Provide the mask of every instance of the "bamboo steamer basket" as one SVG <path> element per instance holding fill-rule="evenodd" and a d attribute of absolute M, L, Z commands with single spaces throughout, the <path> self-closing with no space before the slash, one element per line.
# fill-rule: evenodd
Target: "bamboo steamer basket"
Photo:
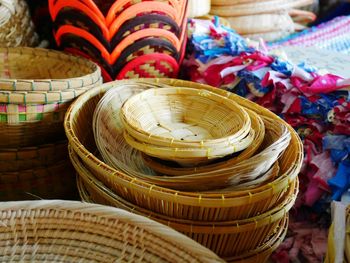
<path fill-rule="evenodd" d="M 196 89 L 186 88 L 165 88 L 161 89 L 149 89 L 133 96 L 124 103 L 121 109 L 121 119 L 125 128 L 124 137 L 131 146 L 143 152 L 158 158 L 175 161 L 182 165 L 191 165 L 201 162 L 207 162 L 245 149 L 252 143 L 254 134 L 251 133 L 251 122 L 248 114 L 234 102 L 219 95 L 206 91 L 200 92 Z M 106 96 L 111 95 L 107 92 Z"/>
<path fill-rule="evenodd" d="M 268 13 L 272 13 L 286 10 L 309 5 L 312 4 L 313 0 L 269 0 L 265 1 L 250 1 L 250 2 L 226 5 L 216 5 L 212 4 L 210 14 L 226 17 L 243 16 L 248 15 Z"/>
<path fill-rule="evenodd" d="M 81 262 L 90 261 L 107 262 L 138 262 L 224 262 L 212 252 L 173 230 L 149 219 L 119 209 L 97 205 L 71 201 L 52 200 L 54 201 L 29 201 L 0 203 L 0 210 L 1 219 L 3 223 L 0 227 L 0 260 L 4 262 L 21 262 L 25 261 L 46 262 L 56 261 Z"/>
<path fill-rule="evenodd" d="M 37 199 L 68 199 L 72 198 L 75 199 L 77 190 L 75 181 L 74 170 L 68 159 L 64 160 L 61 160 L 49 166 L 38 167 L 28 170 L 24 170 L 13 172 L 0 172 L 0 199 L 1 201 Z"/>
<path fill-rule="evenodd" d="M 35 31 L 33 23 L 31 20 L 29 9 L 27 4 L 25 0 L 0 0 L 0 46 L 5 47 L 30 46 L 34 46 L 38 45 L 38 36 Z"/>
<path fill-rule="evenodd" d="M 0 149 L 0 172 L 14 172 L 23 170 L 27 170 L 40 167 L 53 165 L 57 162 L 64 160 L 68 158 L 67 141 L 59 141 L 59 142 L 31 147 L 17 148 Z"/>
<path fill-rule="evenodd" d="M 21 91 L 26 91 L 30 92 L 37 91 L 46 91 L 50 92 L 64 90 L 70 90 L 79 89 L 94 84 L 100 80 L 101 76 L 100 68 L 92 62 L 82 58 L 77 57 L 61 52 L 46 49 L 34 48 L 21 48 L 0 48 L 0 58 L 3 62 L 0 66 L 0 89 L 2 92 L 1 97 L 8 93 L 10 101 L 1 100 L 2 103 L 15 103 L 14 95 L 10 97 L 12 91 L 16 92 Z M 37 101 L 33 101 L 28 97 L 27 103 L 45 103 L 45 100 Z M 67 100 L 65 94 L 62 94 L 62 100 Z M 48 98 L 47 101 L 53 101 Z M 46 96 L 50 97 L 50 93 Z M 6 90 L 10 92 L 5 93 Z M 41 95 L 42 99 L 45 97 Z M 40 94 L 46 94 L 43 92 Z"/>
<path fill-rule="evenodd" d="M 273 32 L 280 31 L 285 31 L 290 34 L 294 32 L 295 30 L 294 22 L 288 13 L 284 11 L 284 13 L 260 14 L 250 15 L 244 16 L 228 17 L 226 18 L 229 22 L 232 28 L 239 34 L 245 35 L 248 34 L 257 34 Z"/>
<path fill-rule="evenodd" d="M 127 99 L 130 94 L 139 92 L 136 88 L 144 89 L 148 86 L 140 83 L 139 84 L 121 85 L 107 92 L 105 96 L 97 106 L 94 116 L 93 126 L 95 138 L 100 152 L 108 164 L 126 173 L 144 181 L 150 183 L 179 190 L 194 191 L 204 191 L 236 185 L 243 181 L 253 180 L 267 171 L 277 159 L 282 151 L 288 146 L 290 135 L 284 124 L 280 126 L 274 124 L 276 128 L 281 130 L 277 136 L 278 138 L 259 154 L 234 166 L 229 162 L 222 164 L 223 169 L 215 169 L 221 167 L 215 167 L 209 172 L 190 170 L 173 169 L 177 172 L 180 170 L 182 176 L 169 178 L 162 176 L 157 176 L 143 163 L 143 159 L 140 153 L 138 153 L 124 141 L 122 126 L 119 119 L 115 117 L 120 109 L 120 105 Z M 110 100 L 113 108 L 105 107 L 105 99 Z M 165 174 L 170 174 L 171 169 L 170 167 Z M 112 99 L 115 95 L 117 100 Z M 120 96 L 124 96 L 122 100 Z M 201 184 L 197 183 L 201 180 Z"/>
<path fill-rule="evenodd" d="M 195 17 L 200 17 L 206 15 L 210 12 L 211 0 L 188 0 L 188 17 L 192 18 Z"/>
<path fill-rule="evenodd" d="M 83 169 L 77 172 L 87 185 L 87 192 L 92 195 L 92 200 L 99 203 L 118 207 L 143 215 L 147 216 L 157 221 L 172 227 L 176 230 L 187 235 L 203 245 L 209 248 L 222 257 L 228 257 L 240 255 L 242 252 L 251 250 L 259 246 L 265 242 L 267 237 L 273 234 L 278 226 L 287 216 L 286 214 L 293 205 L 298 191 L 298 183 L 297 179 L 291 184 L 281 203 L 272 209 L 255 217 L 240 220 L 220 222 L 211 222 L 176 219 L 170 217 L 157 214 L 141 208 L 129 203 L 116 195 L 98 182 L 101 187 L 91 186 L 94 183 L 84 174 Z M 73 153 L 72 160 L 75 167 L 80 165 L 75 158 Z"/>
<path fill-rule="evenodd" d="M 82 160 L 83 164 L 102 182 L 114 192 L 125 200 L 157 213 L 179 218 L 212 221 L 224 221 L 250 217 L 269 209 L 280 199 L 289 183 L 296 177 L 300 170 L 303 156 L 302 145 L 300 139 L 294 130 L 287 125 L 292 137 L 291 143 L 280 158 L 281 176 L 273 182 L 260 188 L 255 192 L 248 191 L 237 194 L 238 198 L 229 199 L 230 195 L 220 194 L 207 194 L 175 191 L 170 189 L 156 186 L 130 176 L 109 166 L 102 162 L 95 155 L 97 148 L 93 136 L 91 121 L 97 104 L 106 91 L 114 87 L 115 83 L 109 83 L 94 89 L 79 97 L 67 112 L 65 120 L 65 128 L 67 136 L 72 147 Z M 148 83 L 159 83 L 174 86 L 183 86 L 209 90 L 229 97 L 243 106 L 257 112 L 262 116 L 266 116 L 281 121 L 283 121 L 271 112 L 251 102 L 236 95 L 205 85 L 184 81 L 168 79 L 152 79 Z M 254 211 L 250 204 L 256 204 Z M 129 81 L 119 81 L 118 85 Z"/>

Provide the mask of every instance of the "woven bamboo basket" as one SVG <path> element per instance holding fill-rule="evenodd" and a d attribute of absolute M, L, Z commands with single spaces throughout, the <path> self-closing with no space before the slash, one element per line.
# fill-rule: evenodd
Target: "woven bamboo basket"
<path fill-rule="evenodd" d="M 233 220 L 241 218 L 251 217 L 269 209 L 280 199 L 289 183 L 296 177 L 300 170 L 303 156 L 302 145 L 300 139 L 294 130 L 288 126 L 292 139 L 290 144 L 280 159 L 280 178 L 273 182 L 260 188 L 255 192 L 248 191 L 237 193 L 236 198 L 230 198 L 230 195 L 218 194 L 186 193 L 156 186 L 145 182 L 115 169 L 102 162 L 95 156 L 97 149 L 93 135 L 93 130 L 90 124 L 97 104 L 107 90 L 115 87 L 115 83 L 109 83 L 94 89 L 79 97 L 66 113 L 65 126 L 66 134 L 73 149 L 79 156 L 86 167 L 101 181 L 114 192 L 126 200 L 149 210 L 177 218 L 188 218 L 194 220 L 218 221 Z M 257 112 L 261 115 L 281 121 L 283 121 L 268 110 L 238 96 L 209 86 L 184 81 L 167 79 L 154 79 L 149 81 L 150 84 L 167 84 L 173 86 L 182 86 L 209 90 L 229 97 L 243 106 Z M 130 81 L 119 81 L 117 85 L 130 83 Z M 140 87 L 135 84 L 135 91 Z M 254 210 L 250 205 L 254 203 Z"/>
<path fill-rule="evenodd" d="M 28 103 L 48 103 L 49 98 L 45 101 L 45 96 L 47 91 L 47 96 L 50 97 L 50 92 L 58 92 L 64 90 L 61 101 L 69 99 L 67 94 L 75 89 L 81 89 L 96 83 L 101 79 L 101 71 L 97 65 L 85 59 L 76 57 L 60 52 L 46 49 L 32 48 L 0 48 L 0 57 L 3 62 L 0 67 L 1 76 L 0 77 L 0 90 L 2 91 L 1 98 L 3 98 L 7 93 L 9 97 L 0 100 L 3 103 L 15 103 L 11 96 L 12 92 L 25 91 L 29 92 L 40 91 L 39 94 L 44 94 L 41 101 L 31 101 L 31 97 L 26 99 Z M 57 102 L 60 97 L 56 95 Z M 20 102 L 26 105 L 25 101 Z"/>
<path fill-rule="evenodd" d="M 183 233 L 212 250 L 220 256 L 225 257 L 237 256 L 243 252 L 251 250 L 259 246 L 265 242 L 267 237 L 273 234 L 278 226 L 287 216 L 286 214 L 293 205 L 298 191 L 298 185 L 297 180 L 292 183 L 282 201 L 274 208 L 253 218 L 232 221 L 216 222 L 196 221 L 190 220 L 176 219 L 168 216 L 160 215 L 136 206 L 124 200 L 116 195 L 105 187 L 99 187 L 89 185 L 89 181 L 84 174 L 78 171 L 79 175 L 86 180 L 87 186 L 88 191 L 92 196 L 92 200 L 103 204 L 115 206 L 147 216 L 155 220 L 172 227 L 176 230 Z M 80 166 L 75 161 L 73 156 L 72 160 L 75 167 Z"/>
<path fill-rule="evenodd" d="M 33 201 L 0 203 L 0 210 L 2 224 L 0 228 L 0 260 L 4 262 L 21 262 L 25 261 L 46 262 L 58 261 L 79 262 L 135 262 L 139 261 L 146 262 L 223 262 L 215 254 L 186 237 L 167 227 L 148 219 L 119 209 L 90 204 L 84 204 L 80 202 L 56 200 L 52 201 Z"/>
<path fill-rule="evenodd" d="M 284 217 L 284 218 L 281 222 L 281 224 L 276 227 L 276 231 L 269 238 L 268 235 L 266 241 L 260 246 L 249 251 L 243 253 L 238 256 L 232 257 L 224 257 L 225 261 L 230 262 L 244 263 L 257 262 L 266 262 L 272 253 L 282 242 L 287 232 L 288 226 L 288 217 Z M 90 193 L 85 186 L 82 178 L 78 176 L 77 178 L 77 182 L 79 193 L 82 199 L 87 202 L 92 203 L 97 202 L 93 198 Z M 96 196 L 98 203 L 102 203 L 106 201 L 106 200 L 101 199 L 101 196 Z M 131 210 L 127 207 L 121 203 L 119 203 L 120 207 L 129 211 Z M 131 211 L 135 213 L 135 209 L 132 209 Z M 87 185 L 92 181 L 88 181 Z"/>
<path fill-rule="evenodd" d="M 237 162 L 234 158 L 225 162 L 214 165 L 207 170 L 199 168 L 177 168 L 162 166 L 165 175 L 182 175 L 177 177 L 167 178 L 163 176 L 156 176 L 153 171 L 148 168 L 141 154 L 127 144 L 123 136 L 124 131 L 121 122 L 118 118 L 120 108 L 124 101 L 132 94 L 152 86 L 150 84 L 134 83 L 130 82 L 129 85 L 115 85 L 118 87 L 107 92 L 105 96 L 97 106 L 93 120 L 93 126 L 95 138 L 100 152 L 107 163 L 117 169 L 146 182 L 179 190 L 194 191 L 204 191 L 233 186 L 245 181 L 252 180 L 267 172 L 283 151 L 288 145 L 290 136 L 285 124 L 278 121 L 276 126 L 276 121 L 270 119 L 271 125 L 269 125 L 271 132 L 275 133 L 274 138 L 260 153 L 250 158 L 241 162 Z M 202 184 L 197 184 L 199 180 Z"/>
<path fill-rule="evenodd" d="M 0 99 L 2 103 L 0 107 L 0 148 L 12 148 L 25 147 L 51 143 L 65 138 L 63 126 L 64 115 L 68 107 L 75 98 L 93 87 L 102 83 L 101 79 L 94 84 L 78 89 L 72 89 L 60 91 L 44 92 L 34 91 L 30 92 L 18 91 L 0 91 Z"/>
<path fill-rule="evenodd" d="M 252 1 L 244 3 L 238 3 L 236 4 L 231 2 L 230 5 L 216 5 L 212 4 L 210 14 L 226 17 L 241 16 L 268 13 L 272 13 L 286 10 L 309 5 L 312 4 L 313 0 L 269 0 L 265 1 Z"/>
<path fill-rule="evenodd" d="M 35 31 L 34 26 L 31 19 L 28 6 L 25 0 L 0 0 L 0 47 L 34 46 L 38 45 L 38 36 Z"/>
<path fill-rule="evenodd" d="M 61 141 L 51 144 L 41 145 L 33 147 L 29 147 L 13 149 L 10 148 L 6 149 L 0 149 L 0 172 L 15 172 L 23 170 L 27 170 L 45 166 L 50 166 L 60 161 L 64 160 L 68 158 L 67 143 L 66 141 Z"/>
<path fill-rule="evenodd" d="M 25 170 L 13 172 L 0 172 L 0 200 L 4 201 L 13 200 L 44 199 L 68 199 L 77 197 L 77 193 L 74 172 L 72 166 L 68 160 L 61 160 L 51 165 L 34 168 L 30 170 Z"/>
<path fill-rule="evenodd" d="M 171 160 L 186 165 L 193 165 L 199 162 L 205 162 L 241 151 L 248 147 L 252 142 L 254 135 L 251 131 L 251 124 L 249 116 L 244 110 L 231 100 L 207 91 L 200 92 L 196 89 L 184 88 L 179 89 L 173 88 L 165 88 L 161 89 L 149 89 L 128 99 L 121 108 L 121 119 L 125 128 L 124 138 L 133 147 L 152 156 L 167 160 Z"/>
<path fill-rule="evenodd" d="M 294 23 L 288 12 L 284 12 L 280 13 L 262 14 L 257 14 L 244 16 L 226 17 L 226 18 L 230 23 L 232 28 L 240 34 L 244 35 L 249 34 L 253 34 L 266 33 L 280 31 L 285 31 L 290 34 L 294 32 L 295 28 Z"/>
<path fill-rule="evenodd" d="M 220 161 L 213 164 L 195 167 L 193 168 L 181 167 L 177 167 L 173 165 L 169 165 L 154 158 L 143 156 L 144 159 L 148 166 L 159 173 L 165 175 L 178 176 L 182 176 L 198 174 L 198 175 L 215 171 L 215 172 L 231 170 L 235 169 L 240 167 L 241 163 L 256 158 L 261 154 L 269 147 L 275 145 L 273 149 L 277 148 L 281 146 L 279 141 L 286 131 L 285 126 L 280 123 L 266 117 L 262 118 L 258 118 L 260 119 L 259 125 L 263 125 L 259 127 L 265 130 L 259 134 L 258 140 L 254 139 L 254 143 L 249 146 L 246 150 L 242 152 L 238 155 L 227 160 Z M 252 152 L 248 151 L 253 148 Z M 245 154 L 248 152 L 250 154 Z"/>

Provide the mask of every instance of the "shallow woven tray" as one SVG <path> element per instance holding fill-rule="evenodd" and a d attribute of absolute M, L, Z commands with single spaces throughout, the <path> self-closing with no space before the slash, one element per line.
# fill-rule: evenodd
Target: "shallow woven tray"
<path fill-rule="evenodd" d="M 114 83 L 110 83 L 93 90 L 81 96 L 70 109 L 67 113 L 65 121 L 65 127 L 66 133 L 73 148 L 82 160 L 85 166 L 89 168 L 99 180 L 124 199 L 150 210 L 178 218 L 189 218 L 194 220 L 223 221 L 253 216 L 272 207 L 292 180 L 296 177 L 300 170 L 303 156 L 302 145 L 299 137 L 291 127 L 287 125 L 292 137 L 291 143 L 280 160 L 281 175 L 278 180 L 261 188 L 256 192 L 249 191 L 238 194 L 239 198 L 230 199 L 224 194 L 212 194 L 186 193 L 156 186 L 127 175 L 105 164 L 92 154 L 97 150 L 94 140 L 91 122 L 96 105 L 106 91 L 114 87 Z M 206 89 L 229 97 L 243 106 L 258 112 L 262 116 L 277 118 L 273 113 L 253 103 L 234 94 L 204 85 L 177 80 L 163 79 L 152 79 L 149 83 L 162 83 L 174 86 L 182 86 Z M 255 210 L 249 205 L 255 203 Z M 118 83 L 128 83 L 128 81 Z"/>
<path fill-rule="evenodd" d="M 251 132 L 251 122 L 248 114 L 237 104 L 226 98 L 207 91 L 200 92 L 196 89 L 184 88 L 179 89 L 173 88 L 164 88 L 162 89 L 149 89 L 133 96 L 126 101 L 121 108 L 121 119 L 125 128 L 124 136 L 127 142 L 136 149 L 159 158 L 169 160 L 174 160 L 180 163 L 193 165 L 197 160 L 207 162 L 213 159 L 241 151 L 248 147 L 252 141 L 255 134 Z M 108 98 L 110 93 L 105 94 Z"/>
<path fill-rule="evenodd" d="M 67 141 L 62 141 L 51 144 L 47 144 L 33 147 L 15 148 L 16 149 L 7 148 L 9 149 L 3 148 L 0 149 L 0 172 L 16 172 L 22 170 L 27 170 L 39 167 L 46 166 L 50 166 L 58 162 L 63 160 L 68 159 Z"/>
<path fill-rule="evenodd" d="M 236 4 L 232 3 L 231 5 L 211 5 L 211 14 L 225 17 L 238 16 L 267 13 L 273 13 L 278 11 L 282 11 L 298 7 L 306 6 L 313 3 L 313 0 L 270 0 L 266 1 L 252 1 L 248 3 L 244 3 Z"/>
<path fill-rule="evenodd" d="M 76 187 L 74 170 L 68 159 L 57 162 L 49 166 L 37 167 L 30 170 L 24 170 L 13 172 L 0 172 L 0 200 L 3 201 L 18 200 L 41 199 L 77 199 L 77 189 Z"/>
<path fill-rule="evenodd" d="M 76 57 L 60 52 L 46 49 L 32 48 L 21 48 L 0 48 L 0 80 L 1 93 L 0 98 L 0 103 L 15 103 L 14 93 L 12 97 L 11 91 L 53 91 L 68 90 L 66 93 L 89 86 L 97 82 L 101 77 L 101 72 L 98 66 L 92 62 L 85 59 Z M 24 104 L 31 102 L 31 96 L 28 95 L 27 101 L 20 102 Z M 62 99 L 65 99 L 67 95 L 62 92 Z M 36 104 L 46 103 L 42 101 L 36 101 Z M 50 97 L 50 93 L 48 93 L 47 97 Z M 4 91 L 10 91 L 7 93 Z"/>
<path fill-rule="evenodd" d="M 128 84 L 115 85 L 117 88 L 109 90 L 98 105 L 96 107 L 93 120 L 93 126 L 95 138 L 99 150 L 105 161 L 116 169 L 120 170 L 145 182 L 178 190 L 195 191 L 205 191 L 228 187 L 236 185 L 244 181 L 252 180 L 265 173 L 273 164 L 289 143 L 289 133 L 284 123 L 277 119 L 278 125 L 274 125 L 277 120 L 264 120 L 271 124 L 269 129 L 273 132 L 273 138 L 262 151 L 248 159 L 243 158 L 239 160 L 233 158 L 213 166 L 205 167 L 207 169 L 185 168 L 177 168 L 162 166 L 162 172 L 167 175 L 182 175 L 174 177 L 155 176 L 154 172 L 151 171 L 144 162 L 141 153 L 138 153 L 134 148 L 130 147 L 124 137 L 125 135 L 122 123 L 119 118 L 119 113 L 121 106 L 128 97 L 145 89 L 155 87 L 145 83 L 129 81 Z M 176 150 L 180 151 L 181 147 Z"/>
<path fill-rule="evenodd" d="M 268 237 L 276 231 L 276 227 L 289 215 L 286 214 L 293 205 L 298 191 L 298 185 L 297 180 L 291 184 L 291 186 L 285 195 L 281 203 L 272 209 L 255 217 L 241 220 L 220 222 L 213 222 L 186 220 L 181 220 L 166 216 L 160 215 L 138 207 L 128 202 L 117 196 L 107 188 L 100 185 L 99 187 L 91 185 L 88 180 L 83 182 L 88 184 L 86 188 L 94 201 L 100 203 L 115 206 L 147 216 L 162 223 L 172 227 L 178 231 L 187 235 L 203 245 L 209 248 L 219 255 L 228 257 L 241 255 L 240 253 L 254 249 L 264 243 Z M 79 173 L 80 176 L 86 180 L 85 174 Z M 75 167 L 78 165 L 72 159 Z"/>
<path fill-rule="evenodd" d="M 2 223 L 0 227 L 0 261 L 5 262 L 21 262 L 25 261 L 46 262 L 91 262 L 95 261 L 100 262 L 190 262 L 224 262 L 213 253 L 186 237 L 165 226 L 148 219 L 119 209 L 90 204 L 84 204 L 80 202 L 54 200 L 56 201 L 37 201 L 0 203 L 0 217 Z"/>

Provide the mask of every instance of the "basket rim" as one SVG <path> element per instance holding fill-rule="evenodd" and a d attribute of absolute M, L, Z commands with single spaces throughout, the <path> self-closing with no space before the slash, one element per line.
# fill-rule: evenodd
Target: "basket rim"
<path fill-rule="evenodd" d="M 81 144 L 71 126 L 72 112 L 78 110 L 82 104 L 90 98 L 94 96 L 103 94 L 108 89 L 114 87 L 114 82 L 110 82 L 92 89 L 80 96 L 69 108 L 65 116 L 64 126 L 67 137 L 75 152 L 90 165 L 106 175 L 117 178 L 124 186 L 133 188 L 148 195 L 157 197 L 162 196 L 163 199 L 169 200 L 173 200 L 177 202 L 181 201 L 185 204 L 193 204 L 193 198 L 195 197 L 199 206 L 209 206 L 213 204 L 224 206 L 231 206 L 232 203 L 227 202 L 224 195 L 217 195 L 217 199 L 213 201 L 211 199 L 200 193 L 183 192 L 170 189 L 143 182 L 135 178 L 126 175 L 116 170 L 104 163 L 87 150 L 85 146 Z M 297 175 L 301 167 L 303 155 L 301 140 L 293 128 L 281 119 L 281 121 L 285 123 L 289 130 L 292 136 L 296 141 L 297 146 L 299 150 L 298 162 L 291 164 L 290 168 L 286 173 L 285 179 L 281 182 L 281 187 L 288 185 Z M 261 114 L 273 118 L 280 118 L 276 116 L 268 110 L 252 102 L 237 95 L 221 90 L 217 91 L 229 97 L 239 99 L 243 105 L 250 109 L 258 108 Z M 194 82 L 185 81 L 174 79 L 153 79 L 151 80 L 143 79 L 138 80 L 153 83 L 158 83 L 183 86 L 184 85 L 190 86 Z M 196 83 L 196 86 L 205 89 L 214 90 L 216 89 L 208 85 L 200 84 Z M 274 193 L 276 190 L 274 183 L 269 185 L 266 191 L 269 192 Z M 117 81 L 118 84 L 127 83 L 128 79 L 123 81 Z M 246 197 L 249 199 L 253 198 L 248 192 Z"/>
<path fill-rule="evenodd" d="M 108 222 L 113 221 L 117 222 L 121 221 L 138 227 L 158 236 L 164 240 L 164 239 L 178 247 L 186 250 L 190 254 L 194 254 L 204 262 L 224 262 L 210 250 L 195 242 L 191 239 L 166 226 L 152 220 L 148 218 L 131 213 L 124 210 L 112 207 L 75 201 L 53 200 L 41 200 L 38 201 L 0 202 L 0 215 L 2 215 L 2 220 L 18 218 L 31 220 L 34 211 L 37 218 L 44 218 L 57 217 L 56 212 L 53 216 L 49 216 L 47 213 L 39 213 L 36 211 L 53 211 L 80 214 L 83 219 L 87 221 L 94 222 L 96 217 L 105 219 Z M 16 215 L 12 215 L 17 212 L 21 212 Z"/>
<path fill-rule="evenodd" d="M 41 48 L 21 47 L 0 47 L 0 53 L 5 54 L 8 56 L 12 54 L 28 55 L 38 59 L 42 56 L 62 61 L 63 60 L 70 64 L 73 62 L 79 65 L 84 65 L 89 68 L 90 68 L 91 72 L 82 76 L 72 77 L 74 78 L 58 79 L 14 79 L 0 78 L 1 91 L 7 90 L 8 91 L 56 91 L 80 88 L 96 83 L 101 77 L 101 69 L 97 64 L 87 59 L 59 51 Z M 39 84 L 39 88 L 35 87 Z"/>

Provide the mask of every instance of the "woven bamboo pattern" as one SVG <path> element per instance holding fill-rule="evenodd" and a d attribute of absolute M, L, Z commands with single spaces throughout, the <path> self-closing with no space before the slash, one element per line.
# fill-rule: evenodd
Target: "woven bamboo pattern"
<path fill-rule="evenodd" d="M 242 16 L 256 14 L 271 13 L 279 11 L 282 11 L 298 7 L 305 6 L 312 4 L 314 2 L 311 0 L 269 0 L 265 1 L 257 1 L 259 2 L 254 1 L 247 3 L 243 3 L 227 5 L 213 5 L 212 3 L 211 10 L 211 14 L 225 17 Z"/>
<path fill-rule="evenodd" d="M 123 0 L 112 3 L 97 4 L 89 2 L 83 3 L 78 1 L 50 0 L 49 4 L 50 14 L 55 25 L 54 34 L 57 44 L 66 51 L 89 58 L 99 64 L 103 69 L 103 76 L 106 81 L 117 79 L 128 78 L 146 77 L 150 78 L 157 77 L 176 77 L 178 73 L 178 68 L 183 58 L 182 54 L 184 51 L 186 39 L 187 11 L 187 0 L 151 1 L 137 1 Z M 144 39 L 151 40 L 166 40 L 171 47 L 162 48 L 149 44 L 148 48 L 144 46 L 139 50 L 135 50 L 135 43 Z M 102 14 L 100 7 L 104 9 Z M 129 48 L 133 48 L 131 53 Z"/>
<path fill-rule="evenodd" d="M 106 162 L 115 168 L 146 182 L 178 190 L 197 191 L 205 191 L 233 186 L 246 181 L 253 180 L 261 175 L 266 173 L 290 142 L 290 135 L 285 125 L 278 120 L 276 126 L 276 121 L 265 119 L 273 139 L 265 142 L 266 146 L 260 153 L 248 159 L 244 159 L 245 154 L 240 158 L 234 158 L 208 166 L 201 168 L 176 168 L 164 165 L 160 167 L 163 174 L 172 176 L 176 175 L 176 177 L 167 178 L 163 176 L 158 176 L 145 165 L 143 156 L 128 145 L 122 124 L 118 116 L 121 107 L 126 99 L 134 93 L 140 92 L 140 90 L 152 87 L 150 84 L 136 83 L 129 81 L 129 85 L 125 84 L 107 92 L 105 96 L 97 106 L 93 120 L 93 126 L 95 138 L 100 152 Z M 202 184 L 197 184 L 199 179 Z M 182 150 L 178 147 L 178 151 Z"/>
<path fill-rule="evenodd" d="M 78 262 L 76 261 L 121 262 L 223 262 L 215 254 L 186 237 L 169 228 L 144 217 L 139 216 L 119 209 L 103 206 L 70 201 L 29 201 L 25 202 L 0 203 L 0 213 L 1 217 L 0 236 L 1 243 L 0 252 L 0 261 L 13 262 L 33 261 L 37 262 L 60 261 Z"/>
<path fill-rule="evenodd" d="M 195 89 L 183 88 L 179 89 L 173 88 L 147 90 L 128 99 L 121 108 L 121 119 L 125 127 L 124 137 L 128 143 L 141 151 L 153 156 L 186 164 L 194 164 L 202 159 L 206 161 L 244 150 L 250 145 L 253 139 L 253 134 L 250 134 L 251 129 L 249 115 L 235 103 L 229 100 L 210 92 L 199 92 Z"/>
<path fill-rule="evenodd" d="M 287 126 L 292 138 L 289 146 L 281 157 L 280 168 L 280 177 L 272 183 L 265 185 L 253 192 L 248 191 L 231 194 L 238 198 L 231 198 L 230 195 L 220 194 L 187 193 L 156 186 L 130 176 L 105 164 L 92 154 L 96 149 L 92 129 L 90 125 L 96 105 L 107 90 L 115 87 L 115 83 L 110 83 L 95 89 L 79 97 L 67 113 L 65 123 L 66 134 L 73 149 L 79 156 L 86 167 L 101 181 L 114 192 L 126 200 L 149 210 L 177 218 L 188 218 L 193 220 L 222 221 L 250 217 L 267 210 L 275 205 L 276 201 L 280 199 L 286 188 L 299 172 L 303 155 L 302 146 L 299 138 L 291 127 Z M 167 84 L 173 86 L 182 86 L 209 90 L 213 92 L 227 96 L 241 105 L 254 111 L 259 112 L 260 116 L 265 116 L 284 122 L 269 111 L 251 102 L 233 94 L 208 86 L 177 80 L 157 79 L 146 82 L 150 85 L 160 85 Z M 130 83 L 130 81 L 119 81 L 117 85 Z M 134 92 L 140 88 L 136 81 Z M 246 204 L 254 204 L 254 209 Z"/>
<path fill-rule="evenodd" d="M 17 148 L 0 149 L 0 172 L 15 172 L 23 170 L 27 170 L 40 167 L 46 166 L 50 166 L 60 161 L 68 158 L 67 143 L 66 141 L 61 141 L 56 143 L 50 144 L 41 145 L 32 147 Z"/>
<path fill-rule="evenodd" d="M 76 186 L 75 182 L 74 171 L 68 160 L 61 160 L 56 163 L 45 167 L 39 167 L 28 170 L 24 170 L 12 172 L 7 171 L 5 172 L 0 172 L 0 200 L 5 201 L 36 199 L 65 199 L 76 198 Z"/>
<path fill-rule="evenodd" d="M 38 37 L 35 31 L 34 26 L 31 20 L 29 9 L 25 0 L 0 0 L 0 47 L 6 47 L 29 46 L 34 46 L 38 45 Z"/>
<path fill-rule="evenodd" d="M 101 77 L 101 71 L 97 65 L 89 61 L 60 52 L 46 49 L 32 48 L 0 48 L 0 61 L 2 61 L 0 68 L 1 103 L 15 103 L 16 100 L 11 98 L 18 92 L 25 91 L 29 93 L 36 91 L 44 93 L 44 91 L 49 92 L 57 92 L 65 90 L 62 94 L 62 99 L 57 95 L 57 101 L 61 101 L 70 99 L 67 94 L 74 91 L 74 89 L 80 89 L 98 83 Z M 37 104 L 42 103 L 47 103 L 51 100 L 49 98 L 46 100 L 36 101 Z M 28 97 L 26 101 L 22 99 L 23 104 L 30 103 L 32 98 Z"/>
<path fill-rule="evenodd" d="M 298 182 L 294 181 L 279 205 L 265 213 L 263 213 L 258 216 L 251 218 L 233 221 L 217 222 L 207 222 L 203 221 L 195 222 L 191 220 L 176 219 L 171 217 L 160 215 L 138 207 L 125 201 L 114 194 L 105 187 L 97 188 L 98 187 L 87 188 L 89 193 L 92 191 L 92 198 L 95 202 L 99 202 L 129 210 L 140 214 L 145 215 L 171 227 L 185 234 L 209 248 L 219 255 L 228 257 L 234 255 L 238 255 L 240 252 L 247 251 L 259 246 L 265 242 L 266 236 L 273 234 L 278 226 L 285 218 L 287 213 L 294 203 L 298 189 Z M 210 240 L 217 240 L 213 244 Z"/>

